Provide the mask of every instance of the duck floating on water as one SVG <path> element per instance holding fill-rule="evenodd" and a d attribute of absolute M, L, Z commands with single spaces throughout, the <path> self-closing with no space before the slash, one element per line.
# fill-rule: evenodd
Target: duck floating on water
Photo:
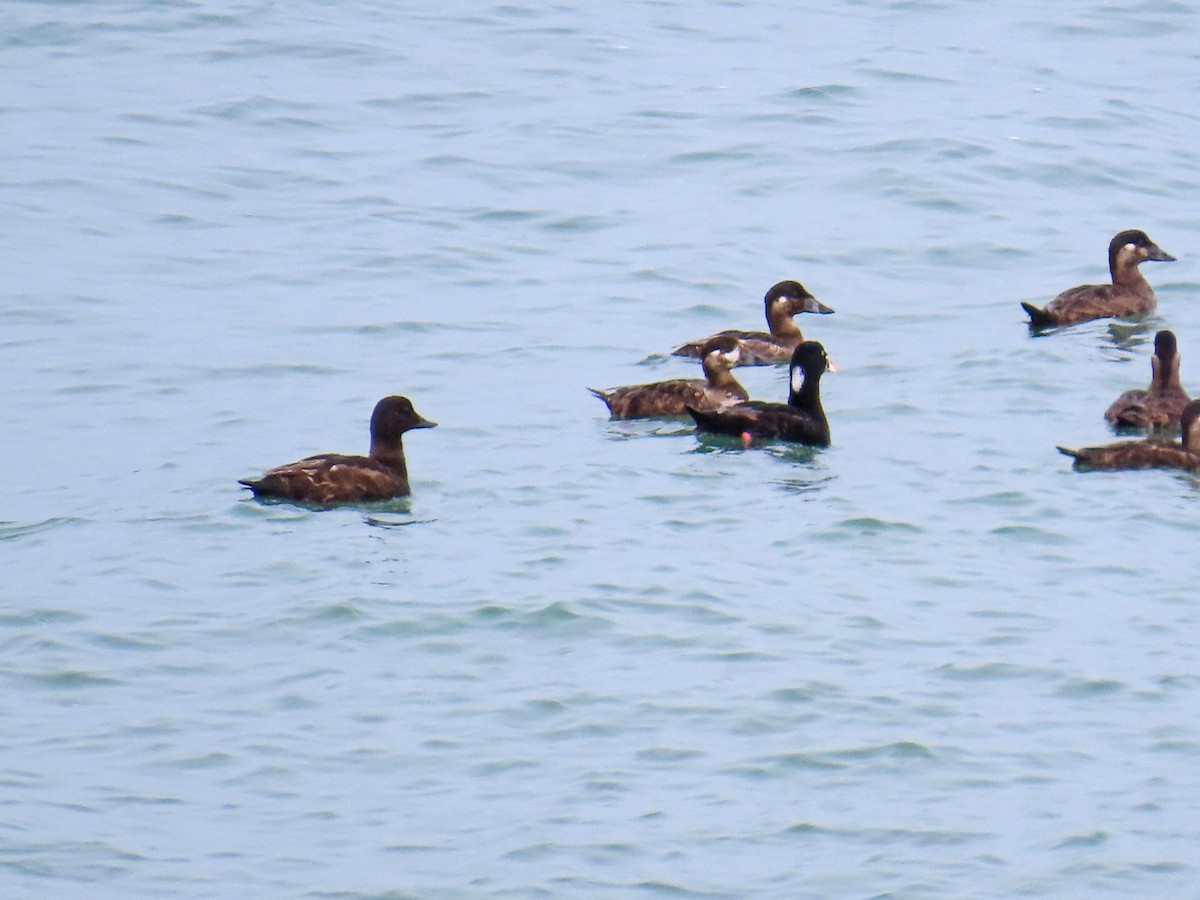
<path fill-rule="evenodd" d="M 706 411 L 714 411 L 726 405 L 748 399 L 748 393 L 731 373 L 731 368 L 739 363 L 743 352 L 741 343 L 732 335 L 717 335 L 705 344 L 702 361 L 705 379 L 677 379 L 645 384 L 620 387 L 606 391 L 588 388 L 588 390 L 606 403 L 613 419 L 686 416 L 688 407 Z"/>
<path fill-rule="evenodd" d="M 379 501 L 410 495 L 410 489 L 402 440 L 403 433 L 413 429 L 435 427 L 437 423 L 424 418 L 417 413 L 408 399 L 401 395 L 382 398 L 375 406 L 370 423 L 371 444 L 368 456 L 320 454 L 271 469 L 258 479 L 244 478 L 238 482 L 253 491 L 256 497 L 278 498 L 322 505 Z"/>
<path fill-rule="evenodd" d="M 770 332 L 746 331 L 730 329 L 700 340 L 685 343 L 671 352 L 678 356 L 701 356 L 707 342 L 718 336 L 732 336 L 743 344 L 742 365 L 768 365 L 786 362 L 791 358 L 792 352 L 805 338 L 793 317 L 801 313 L 832 314 L 834 310 L 817 300 L 798 281 L 788 280 L 773 285 L 764 296 L 765 314 Z"/>
<path fill-rule="evenodd" d="M 692 408 L 688 410 L 700 430 L 740 436 L 746 445 L 757 439 L 780 439 L 812 446 L 829 446 L 831 437 L 829 425 L 820 399 L 820 378 L 826 371 L 833 372 L 839 371 L 820 343 L 806 340 L 794 349 L 791 360 L 788 403 L 753 401 L 738 403 L 713 412 L 706 412 Z"/>
<path fill-rule="evenodd" d="M 1132 316 L 1150 311 L 1157 305 L 1154 291 L 1139 270 L 1140 263 L 1147 260 L 1176 261 L 1174 257 L 1164 251 L 1141 230 L 1126 230 L 1114 235 L 1109 246 L 1109 266 L 1112 283 L 1103 285 L 1083 285 L 1063 291 L 1042 309 L 1025 302 L 1020 303 L 1030 317 L 1029 327 L 1040 328 L 1071 324 L 1098 318 Z"/>
<path fill-rule="evenodd" d="M 1056 449 L 1073 458 L 1075 469 L 1128 470 L 1154 468 L 1168 468 L 1200 472 L 1200 400 L 1192 400 L 1183 410 L 1180 421 L 1181 443 L 1151 439 L 1118 442 L 1106 445 L 1074 450 L 1060 446 Z"/>
<path fill-rule="evenodd" d="M 1180 365 L 1176 336 L 1170 330 L 1160 330 L 1155 337 L 1152 363 L 1152 379 L 1148 389 L 1137 389 L 1124 392 L 1109 406 L 1104 415 L 1106 420 L 1117 427 L 1164 428 L 1178 424 L 1183 410 L 1190 400 L 1180 381 L 1179 369 Z"/>

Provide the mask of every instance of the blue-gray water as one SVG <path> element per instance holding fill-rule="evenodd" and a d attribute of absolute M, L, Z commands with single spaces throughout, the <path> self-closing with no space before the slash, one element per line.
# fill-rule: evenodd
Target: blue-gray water
<path fill-rule="evenodd" d="M 1184 383 L 1200 391 L 1199 12 L 1190 4 L 904 2 L 491 4 L 76 2 L 9 1 L 0 12 L 0 409 L 6 441 L 0 480 L 0 893 L 5 897 L 826 897 L 1197 896 L 1200 892 L 1200 629 L 1196 592 L 1200 480 L 1165 472 L 1078 475 L 1053 448 L 1110 440 L 1100 414 L 1121 389 L 1146 385 L 1153 330 L 1171 326 L 1181 338 Z M 761 294 L 782 278 L 798 278 L 838 314 L 800 320 L 843 368 L 823 384 L 835 445 L 821 452 L 700 440 L 681 423 L 611 423 L 584 389 L 694 374 L 695 364 L 659 355 L 684 339 L 761 322 Z M 365 452 L 371 405 L 402 392 L 441 427 L 408 437 L 412 501 L 372 510 L 316 511 L 249 500 L 235 479 L 316 451 Z M 1032 339 L 1017 304 L 1104 277 L 1107 239 L 1124 227 L 1142 227 L 1179 262 L 1143 266 L 1161 298 L 1158 314 L 1139 324 L 1094 323 Z M 738 370 L 754 397 L 782 399 L 783 370 Z"/>

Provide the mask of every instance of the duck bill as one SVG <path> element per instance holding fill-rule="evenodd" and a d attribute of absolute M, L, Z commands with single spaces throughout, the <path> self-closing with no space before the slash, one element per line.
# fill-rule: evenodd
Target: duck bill
<path fill-rule="evenodd" d="M 1176 261 L 1175 257 L 1164 251 L 1156 244 L 1152 244 L 1146 248 L 1146 259 L 1154 261 Z"/>
<path fill-rule="evenodd" d="M 804 301 L 803 312 L 822 314 L 833 314 L 835 310 L 813 297 L 807 297 Z"/>
<path fill-rule="evenodd" d="M 422 417 L 410 427 L 414 429 L 437 427 L 437 423 L 431 420 L 426 419 Z"/>
<path fill-rule="evenodd" d="M 826 372 L 836 373 L 840 371 L 840 369 L 837 365 L 831 358 L 827 358 L 826 363 Z"/>

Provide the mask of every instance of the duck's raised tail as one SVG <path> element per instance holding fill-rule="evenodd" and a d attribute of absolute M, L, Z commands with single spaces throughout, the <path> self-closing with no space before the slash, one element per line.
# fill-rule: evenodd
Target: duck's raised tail
<path fill-rule="evenodd" d="M 612 398 L 608 392 L 590 387 L 586 387 L 588 391 L 601 400 L 611 409 L 611 402 Z"/>
<path fill-rule="evenodd" d="M 1030 326 L 1043 327 L 1050 326 L 1055 324 L 1053 317 L 1043 309 L 1035 306 L 1027 302 L 1022 301 L 1021 306 L 1030 317 Z"/>
<path fill-rule="evenodd" d="M 1081 451 L 1071 449 L 1063 446 L 1057 446 L 1057 451 L 1074 459 L 1079 459 L 1081 455 Z"/>
<path fill-rule="evenodd" d="M 716 433 L 733 433 L 718 413 L 702 411 L 687 404 L 686 409 L 700 430 Z"/>

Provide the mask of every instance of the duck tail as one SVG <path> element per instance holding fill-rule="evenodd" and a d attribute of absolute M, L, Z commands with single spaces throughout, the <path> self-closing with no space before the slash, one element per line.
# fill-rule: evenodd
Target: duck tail
<path fill-rule="evenodd" d="M 1057 446 L 1057 451 L 1074 459 L 1079 459 L 1081 456 L 1081 451 L 1061 446 Z"/>
<path fill-rule="evenodd" d="M 711 431 L 717 430 L 714 426 L 715 418 L 709 413 L 700 410 L 690 405 L 686 405 L 685 407 L 699 429 Z"/>
<path fill-rule="evenodd" d="M 1030 317 L 1030 326 L 1042 327 L 1055 324 L 1053 317 L 1043 309 L 1026 302 L 1022 301 L 1021 306 Z"/>
<path fill-rule="evenodd" d="M 611 409 L 611 399 L 607 392 L 590 387 L 586 387 L 588 391 L 601 400 Z"/>

